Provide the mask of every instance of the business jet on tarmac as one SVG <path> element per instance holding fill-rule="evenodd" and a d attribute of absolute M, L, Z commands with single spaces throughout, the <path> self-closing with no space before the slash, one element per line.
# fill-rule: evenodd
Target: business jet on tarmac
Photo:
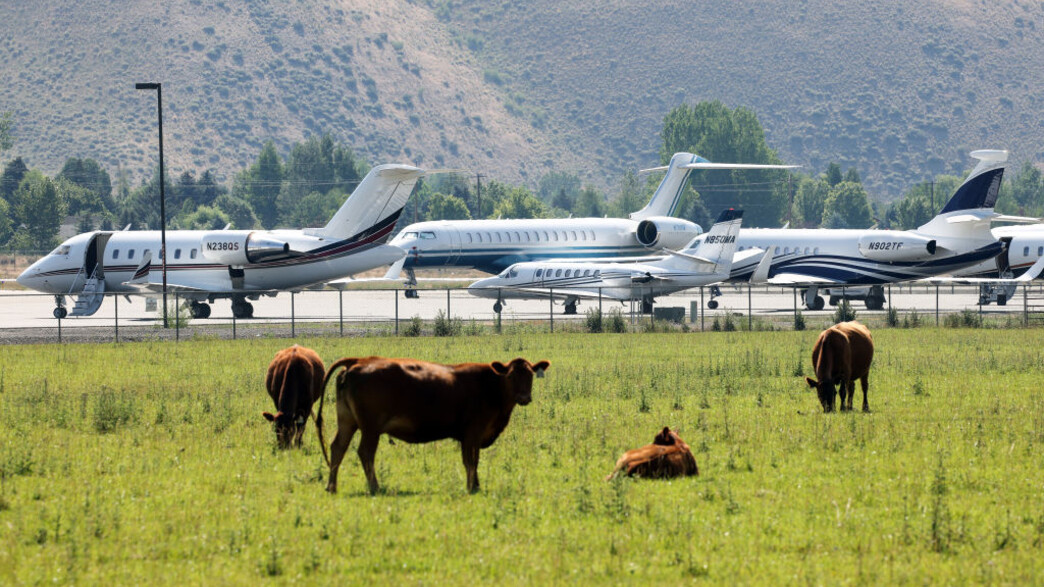
<path fill-rule="evenodd" d="M 445 267 L 474 268 L 494 275 L 514 263 L 552 259 L 593 261 L 599 259 L 639 258 L 660 255 L 660 249 L 683 247 L 703 231 L 697 223 L 671 217 L 677 210 L 690 171 L 698 169 L 791 169 L 799 166 L 780 165 L 714 163 L 690 153 L 675 153 L 668 165 L 646 171 L 668 170 L 647 205 L 627 218 L 516 219 L 436 221 L 420 222 L 406 227 L 390 242 L 408 252 L 406 257 L 389 271 L 387 277 L 396 279 L 403 268 L 407 272 L 407 288 L 417 285 L 414 269 Z M 417 297 L 416 289 L 406 289 L 406 297 Z"/>
<path fill-rule="evenodd" d="M 513 264 L 496 276 L 479 280 L 470 285 L 468 290 L 472 295 L 495 299 L 493 310 L 499 313 L 506 299 L 564 298 L 565 314 L 575 314 L 578 299 L 603 297 L 620 301 L 641 300 L 644 312 L 648 312 L 654 298 L 690 288 L 718 282 L 728 278 L 733 261 L 743 212 L 730 209 L 723 212 L 707 234 L 693 239 L 683 251 L 666 250 L 667 256 L 647 263 L 596 262 L 553 260 L 541 262 L 524 262 Z M 762 258 L 762 251 L 751 250 L 746 256 Z"/>
<path fill-rule="evenodd" d="M 805 288 L 804 299 L 806 308 L 816 310 L 824 308 L 824 299 L 818 295 L 820 289 L 839 293 L 844 286 L 870 286 L 864 301 L 868 309 L 881 309 L 885 302 L 883 284 L 914 280 L 946 274 L 993 259 L 1005 250 L 1005 243 L 998 240 L 990 230 L 991 221 L 1005 218 L 993 211 L 1001 183 L 1008 152 L 1000 150 L 981 150 L 970 153 L 979 162 L 936 217 L 914 230 L 838 229 L 742 229 L 738 241 L 739 252 L 753 248 L 769 250 L 772 256 L 768 271 L 767 284 Z M 745 281 L 754 271 L 759 259 L 748 259 L 733 265 L 731 280 Z"/>
<path fill-rule="evenodd" d="M 953 272 L 954 281 L 979 285 L 979 305 L 985 305 L 994 302 L 998 305 L 1005 305 L 1015 294 L 1018 284 L 1030 281 L 1038 276 L 1031 271 L 1044 256 L 1044 224 L 1040 224 L 1038 219 L 1025 219 L 1039 222 L 1023 226 L 1000 226 L 992 229 L 993 236 L 1006 244 L 1004 251 L 996 257 L 966 268 Z M 1005 218 L 1020 222 L 1022 218 Z"/>
<path fill-rule="evenodd" d="M 239 318 L 251 317 L 254 309 L 248 301 L 283 290 L 297 290 L 398 261 L 405 252 L 386 243 L 417 181 L 426 172 L 416 167 L 392 164 L 373 167 L 325 227 L 299 230 L 167 230 L 167 289 L 189 300 L 193 317 L 204 318 L 210 316 L 210 304 L 217 298 L 231 298 L 233 315 Z M 90 316 L 98 310 L 106 292 L 132 293 L 157 293 L 163 290 L 161 263 L 153 261 L 153 251 L 162 262 L 160 231 L 94 231 L 69 238 L 48 255 L 35 262 L 17 278 L 18 283 L 31 289 L 56 295 L 55 318 L 66 318 L 65 295 L 78 296 L 71 316 Z"/>

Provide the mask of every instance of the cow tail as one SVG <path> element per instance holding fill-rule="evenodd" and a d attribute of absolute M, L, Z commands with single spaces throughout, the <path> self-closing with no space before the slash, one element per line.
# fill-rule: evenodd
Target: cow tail
<path fill-rule="evenodd" d="M 330 467 L 331 463 L 325 441 L 323 427 L 323 411 L 325 396 L 325 391 L 330 378 L 341 368 L 349 368 L 356 363 L 358 359 L 354 358 L 341 358 L 329 367 L 324 377 L 320 397 L 318 410 L 314 415 L 318 438 L 327 466 Z"/>

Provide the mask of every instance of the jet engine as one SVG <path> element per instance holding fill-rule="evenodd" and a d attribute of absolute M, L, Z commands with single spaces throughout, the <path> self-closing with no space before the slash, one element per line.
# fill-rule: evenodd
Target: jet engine
<path fill-rule="evenodd" d="M 207 259 L 224 265 L 241 266 L 285 259 L 300 255 L 290 249 L 290 244 L 284 241 L 259 232 L 241 233 L 220 231 L 207 234 L 201 240 L 202 255 Z"/>
<path fill-rule="evenodd" d="M 659 249 L 664 248 L 677 249 L 682 248 L 703 232 L 702 228 L 697 224 L 686 220 L 669 217 L 652 217 L 643 220 L 639 223 L 635 233 L 636 240 L 642 245 L 651 249 Z"/>
<path fill-rule="evenodd" d="M 858 239 L 858 250 L 866 258 L 884 262 L 899 261 L 913 261 L 926 260 L 935 255 L 937 248 L 936 240 L 907 232 L 897 231 L 872 231 Z"/>

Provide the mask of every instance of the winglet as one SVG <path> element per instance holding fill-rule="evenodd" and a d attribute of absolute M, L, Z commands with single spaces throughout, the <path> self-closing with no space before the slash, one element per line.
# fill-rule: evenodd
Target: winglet
<path fill-rule="evenodd" d="M 773 256 L 771 246 L 764 251 L 764 252 L 757 266 L 751 275 L 749 282 L 753 284 L 758 284 L 767 283 L 769 271 L 771 267 Z"/>
<path fill-rule="evenodd" d="M 1029 282 L 1039 276 L 1044 266 L 1044 256 L 1042 256 L 1025 272 L 1014 280 L 1020 282 Z"/>
<path fill-rule="evenodd" d="M 125 283 L 130 284 L 147 284 L 151 267 L 151 261 L 152 255 L 151 251 L 147 251 L 143 254 L 142 258 L 131 279 Z"/>

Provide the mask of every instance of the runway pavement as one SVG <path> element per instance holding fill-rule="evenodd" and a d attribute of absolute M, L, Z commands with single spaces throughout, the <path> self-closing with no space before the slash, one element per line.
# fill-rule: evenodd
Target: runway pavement
<path fill-rule="evenodd" d="M 224 337 L 233 326 L 238 334 L 272 331 L 272 335 L 288 335 L 300 328 L 322 328 L 335 334 L 382 325 L 389 329 L 415 317 L 428 322 L 440 314 L 485 324 L 496 320 L 492 300 L 473 297 L 464 290 L 421 290 L 419 299 L 405 299 L 403 290 L 361 289 L 342 291 L 330 290 L 284 293 L 254 301 L 254 318 L 234 320 L 228 299 L 213 302 L 211 318 L 189 320 L 187 333 L 210 333 Z M 807 318 L 831 314 L 835 309 L 829 306 L 818 312 L 804 310 L 795 290 L 776 287 L 754 287 L 749 294 L 746 285 L 725 285 L 717 310 L 706 309 L 710 288 L 704 288 L 701 305 L 700 288 L 657 299 L 656 307 L 684 307 L 686 320 L 699 323 L 700 316 L 692 317 L 690 310 L 702 308 L 706 322 L 727 311 L 769 320 L 787 320 L 798 307 Z M 156 337 L 165 339 L 160 310 L 147 310 L 144 296 L 110 296 L 94 316 L 60 320 L 63 339 L 113 340 L 114 336 L 123 340 Z M 58 340 L 59 321 L 51 315 L 55 305 L 53 296 L 16 290 L 0 290 L 0 342 L 38 342 Z M 948 286 L 938 287 L 922 285 L 892 286 L 886 309 L 892 305 L 902 312 L 918 312 L 925 321 L 935 316 L 937 306 L 940 315 L 970 309 L 979 312 L 977 288 L 968 286 Z M 561 304 L 552 305 L 546 300 L 511 300 L 503 309 L 502 320 L 507 324 L 514 322 L 548 321 L 553 312 L 555 322 L 583 319 L 587 310 L 600 307 L 597 300 L 582 300 L 576 316 L 563 316 Z M 1020 320 L 1024 309 L 1022 288 L 1006 306 L 982 306 L 981 311 L 988 315 L 1010 315 Z M 638 308 L 606 299 L 600 304 L 605 313 L 617 308 L 627 317 Z M 1026 298 L 1030 310 L 1044 295 L 1035 282 Z M 883 314 L 885 310 L 871 312 L 860 302 L 852 302 L 859 315 Z M 168 303 L 172 306 L 181 299 L 169 294 Z M 67 298 L 70 310 L 74 299 Z"/>

